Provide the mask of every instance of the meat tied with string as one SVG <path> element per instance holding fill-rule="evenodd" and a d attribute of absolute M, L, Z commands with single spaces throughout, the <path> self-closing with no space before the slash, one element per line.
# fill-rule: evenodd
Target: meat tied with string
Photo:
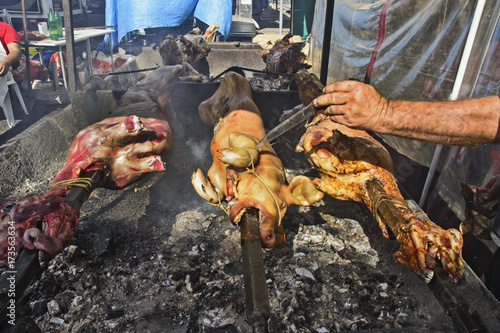
<path fill-rule="evenodd" d="M 172 147 L 174 140 L 170 127 L 166 119 L 169 89 L 171 85 L 185 75 L 190 76 L 194 73 L 188 64 L 173 66 L 163 66 L 154 71 L 124 94 L 115 110 L 110 117 L 85 128 L 78 133 L 70 146 L 68 159 L 55 177 L 51 188 L 41 195 L 3 203 L 0 207 L 0 265 L 4 266 L 9 262 L 8 254 L 14 259 L 22 247 L 44 251 L 50 256 L 45 256 L 44 261 L 60 252 L 68 245 L 76 229 L 79 214 L 66 204 L 65 197 L 72 186 L 80 186 L 84 179 L 78 178 L 91 170 L 100 170 L 103 174 L 101 181 L 92 187 L 103 187 L 111 189 L 121 189 L 135 182 L 151 172 L 166 170 L 160 156 L 164 154 Z M 34 224 L 41 220 L 41 229 Z"/>
<path fill-rule="evenodd" d="M 310 179 L 304 176 L 295 176 L 287 186 L 282 163 L 269 143 L 257 152 L 255 149 L 256 143 L 266 135 L 260 112 L 253 100 L 250 86 L 244 77 L 233 72 L 228 72 L 214 95 L 199 105 L 199 113 L 204 122 L 215 127 L 210 149 L 213 157 L 213 163 L 206 177 L 200 169 L 193 173 L 192 183 L 198 194 L 208 202 L 226 210 L 232 223 L 237 225 L 248 209 L 255 208 L 259 211 L 259 220 L 261 241 L 264 247 L 283 247 L 285 242 L 283 219 L 288 207 L 293 204 L 300 205 L 310 205 L 322 198 L 324 194 L 317 190 Z"/>
<path fill-rule="evenodd" d="M 365 131 L 355 130 L 334 122 L 322 114 L 318 114 L 312 121 L 296 148 L 296 152 L 303 152 L 314 167 L 320 172 L 321 178 L 313 180 L 317 187 L 323 192 L 335 198 L 364 202 L 377 220 L 384 235 L 388 238 L 390 229 L 401 245 L 395 255 L 396 261 L 430 281 L 434 274 L 433 269 L 439 261 L 450 277 L 456 281 L 464 275 L 464 267 L 461 254 L 463 242 L 462 234 L 456 229 L 443 230 L 424 215 L 420 216 L 411 210 L 401 194 L 394 177 L 392 160 L 386 149 Z M 309 80 L 317 81 L 317 77 L 301 72 L 296 75 L 299 91 L 308 87 L 320 87 L 320 82 L 310 83 Z M 310 103 L 312 99 L 307 99 L 303 103 Z M 311 95 L 303 92 L 302 96 Z"/>

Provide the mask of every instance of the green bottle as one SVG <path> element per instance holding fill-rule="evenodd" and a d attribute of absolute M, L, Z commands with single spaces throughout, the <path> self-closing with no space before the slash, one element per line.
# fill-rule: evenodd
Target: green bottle
<path fill-rule="evenodd" d="M 58 29 L 57 29 L 59 37 L 63 37 L 62 22 L 61 16 L 60 15 L 58 11 L 59 10 L 54 10 L 55 17 L 58 27 Z"/>
<path fill-rule="evenodd" d="M 51 40 L 59 41 L 58 27 L 54 12 L 53 13 L 52 9 L 49 9 L 48 19 L 47 24 L 48 22 L 49 31 L 49 35 Z"/>

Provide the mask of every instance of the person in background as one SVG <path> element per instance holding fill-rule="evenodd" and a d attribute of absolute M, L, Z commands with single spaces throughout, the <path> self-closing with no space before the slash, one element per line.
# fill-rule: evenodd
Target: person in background
<path fill-rule="evenodd" d="M 11 25 L 1 22 L 0 23 L 0 41 L 3 47 L 0 50 L 0 76 L 5 76 L 8 72 L 11 67 L 17 67 L 21 58 L 22 54 L 21 47 L 21 42 L 19 37 L 15 29 Z"/>

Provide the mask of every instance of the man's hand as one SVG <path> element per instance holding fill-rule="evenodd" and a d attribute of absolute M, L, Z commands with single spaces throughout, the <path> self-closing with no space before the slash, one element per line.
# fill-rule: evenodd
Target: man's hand
<path fill-rule="evenodd" d="M 20 44 L 16 42 L 12 42 L 7 45 L 8 51 L 9 49 L 9 53 L 2 62 L 1 60 L 0 63 L 0 76 L 4 76 L 8 73 L 9 69 L 12 65 L 17 63 L 21 58 L 22 56 L 22 52 Z"/>
<path fill-rule="evenodd" d="M 0 76 L 2 76 L 6 75 L 9 70 L 10 66 L 7 62 L 3 61 L 0 61 Z"/>
<path fill-rule="evenodd" d="M 331 116 L 332 120 L 341 124 L 354 128 L 373 131 L 376 131 L 380 125 L 388 110 L 388 100 L 384 98 L 371 86 L 360 82 L 352 81 L 341 81 L 327 85 L 324 89 L 324 95 L 319 96 L 313 101 L 313 105 L 320 108 L 325 107 L 324 113 Z"/>

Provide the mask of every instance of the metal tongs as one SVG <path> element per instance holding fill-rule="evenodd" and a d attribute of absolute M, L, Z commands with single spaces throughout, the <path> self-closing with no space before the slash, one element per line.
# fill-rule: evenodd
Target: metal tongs
<path fill-rule="evenodd" d="M 318 112 L 318 109 L 312 105 L 312 103 L 303 109 L 296 113 L 292 116 L 275 127 L 270 131 L 267 134 L 264 138 L 259 141 L 255 147 L 256 150 L 258 150 L 271 141 L 287 132 L 299 124 L 304 122 L 310 117 L 314 115 Z"/>

